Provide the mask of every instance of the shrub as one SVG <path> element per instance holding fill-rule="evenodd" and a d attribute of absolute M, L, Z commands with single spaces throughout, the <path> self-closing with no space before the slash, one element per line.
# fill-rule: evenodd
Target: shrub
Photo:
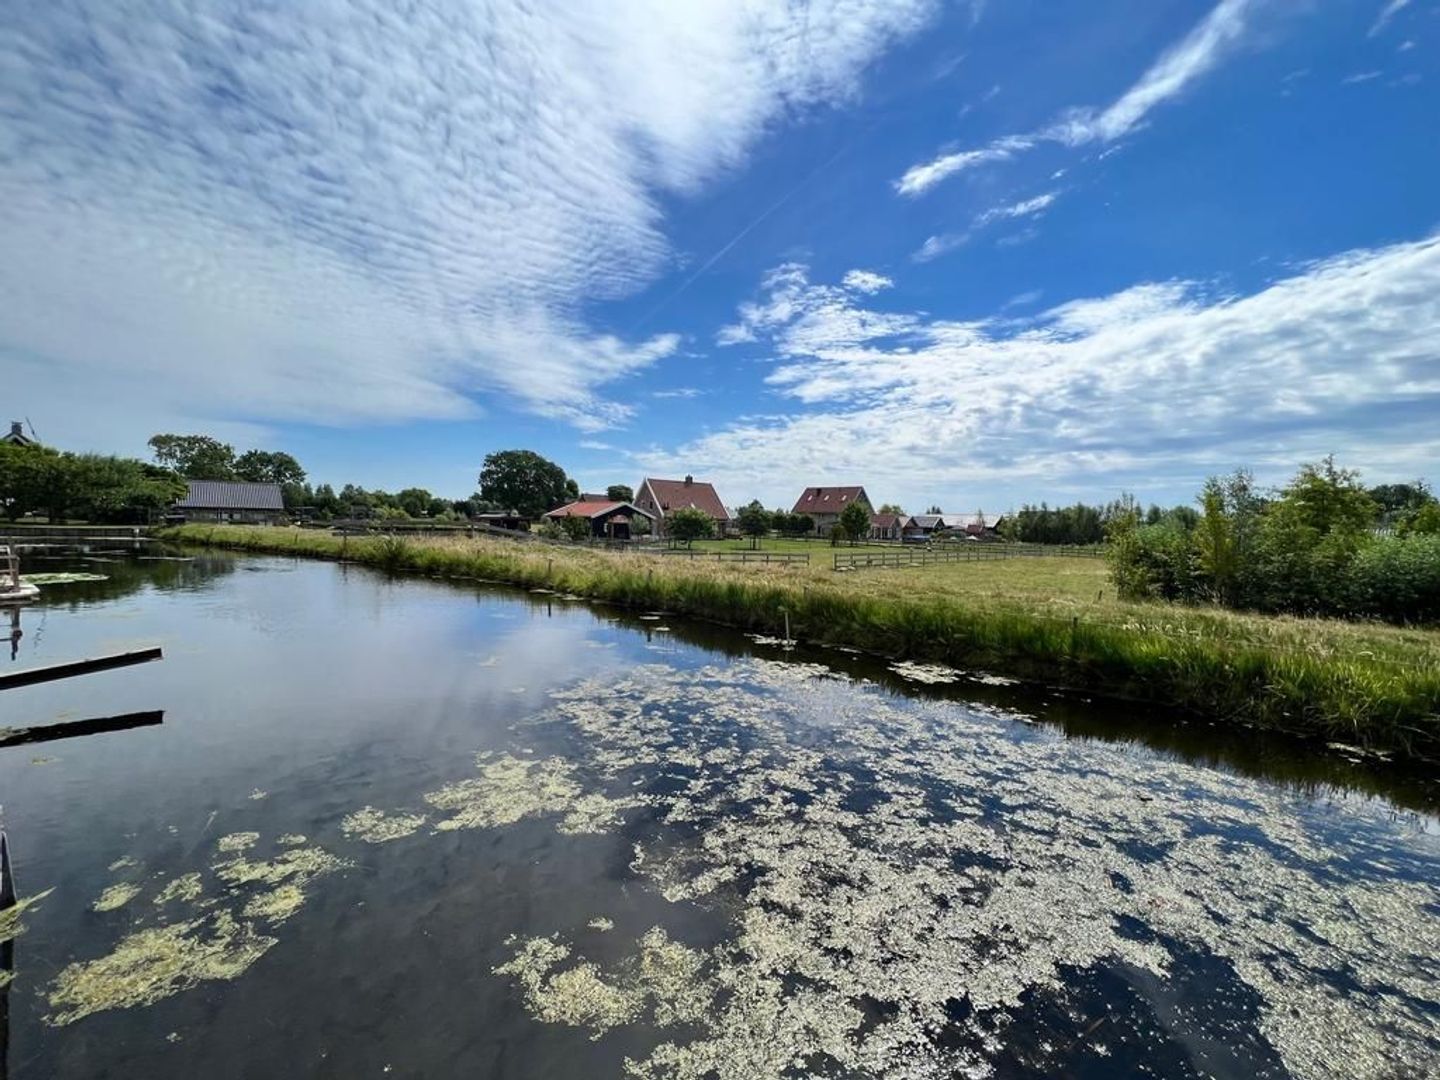
<path fill-rule="evenodd" d="M 1349 568 L 1349 592 L 1355 611 L 1395 620 L 1420 621 L 1440 621 L 1440 535 L 1416 535 L 1381 538 L 1359 550 Z"/>

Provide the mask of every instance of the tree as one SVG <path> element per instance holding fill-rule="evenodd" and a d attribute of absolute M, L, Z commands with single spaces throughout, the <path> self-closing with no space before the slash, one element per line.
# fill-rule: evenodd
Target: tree
<path fill-rule="evenodd" d="M 63 464 L 59 452 L 43 446 L 19 446 L 0 442 L 0 511 L 11 521 L 26 515 L 50 510 L 53 506 L 52 493 L 59 480 Z"/>
<path fill-rule="evenodd" d="M 481 498 L 528 518 L 537 518 L 546 512 L 578 497 L 578 487 L 568 480 L 560 466 L 529 450 L 506 450 L 486 455 L 479 477 Z"/>
<path fill-rule="evenodd" d="M 147 441 L 158 465 L 172 469 L 186 479 L 226 480 L 234 479 L 236 461 L 233 447 L 207 435 L 190 435 L 156 434 Z"/>
<path fill-rule="evenodd" d="M 425 516 L 429 509 L 432 499 L 431 493 L 427 490 L 422 488 L 408 488 L 399 492 L 396 497 L 400 509 L 404 511 L 406 515 L 412 518 L 419 518 Z"/>
<path fill-rule="evenodd" d="M 666 530 L 671 537 L 689 546 L 694 540 L 710 538 L 714 532 L 714 520 L 701 510 L 691 507 L 684 507 L 673 512 L 666 518 Z"/>
<path fill-rule="evenodd" d="M 589 518 L 577 515 L 568 515 L 559 519 L 559 523 L 567 538 L 574 542 L 578 542 L 588 539 L 592 536 L 592 526 Z"/>
<path fill-rule="evenodd" d="M 754 500 L 739 511 L 737 515 L 737 523 L 742 533 L 752 538 L 752 548 L 757 546 L 758 540 L 769 532 L 773 523 L 772 515 L 758 500 Z"/>
<path fill-rule="evenodd" d="M 573 502 L 580 500 L 581 492 L 577 481 L 572 478 L 567 478 L 564 483 L 565 493 L 566 501 Z"/>
<path fill-rule="evenodd" d="M 871 523 L 871 518 L 868 507 L 864 503 L 857 501 L 852 501 L 845 506 L 839 516 L 839 524 L 853 543 L 868 537 Z"/>
<path fill-rule="evenodd" d="M 621 484 L 615 484 L 607 487 L 606 492 L 606 498 L 612 501 L 629 503 L 633 502 L 634 496 L 633 490 L 629 486 Z"/>
<path fill-rule="evenodd" d="M 243 481 L 276 483 L 282 485 L 300 485 L 305 482 L 306 473 L 297 460 L 288 453 L 256 450 L 251 449 L 234 460 L 233 471 L 236 478 Z"/>
<path fill-rule="evenodd" d="M 1396 519 L 1419 510 L 1425 505 L 1436 501 L 1427 483 L 1421 479 L 1410 483 L 1380 485 L 1369 488 L 1367 494 L 1379 507 L 1382 520 Z"/>
<path fill-rule="evenodd" d="M 926 514 L 939 515 L 945 512 L 937 505 L 932 505 L 927 509 Z"/>
<path fill-rule="evenodd" d="M 905 516 L 905 512 L 899 504 L 887 503 L 881 506 L 877 512 L 880 514 L 893 514 L 899 516 Z"/>

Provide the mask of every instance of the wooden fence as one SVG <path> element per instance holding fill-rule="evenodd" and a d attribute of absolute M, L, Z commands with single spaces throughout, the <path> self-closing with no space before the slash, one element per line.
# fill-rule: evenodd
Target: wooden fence
<path fill-rule="evenodd" d="M 762 551 L 744 551 L 724 552 L 683 549 L 664 549 L 664 550 L 648 552 L 670 558 L 675 557 L 726 562 L 757 563 L 789 563 L 810 564 L 810 553 L 781 553 Z"/>
<path fill-rule="evenodd" d="M 1006 560 L 1013 558 L 1059 556 L 1103 557 L 1104 549 L 1061 545 L 1047 545 L 962 543 L 954 546 L 910 547 L 892 551 L 836 552 L 833 557 L 833 566 L 836 571 L 878 568 L 908 568 L 950 563 Z"/>

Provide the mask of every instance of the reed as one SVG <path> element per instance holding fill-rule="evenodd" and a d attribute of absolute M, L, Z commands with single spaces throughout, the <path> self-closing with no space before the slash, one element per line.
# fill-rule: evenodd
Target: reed
<path fill-rule="evenodd" d="M 549 588 L 632 608 L 666 611 L 775 636 L 789 630 L 801 641 L 848 646 L 885 656 L 988 668 L 1084 690 L 1181 709 L 1231 723 L 1244 723 L 1419 757 L 1440 758 L 1440 632 L 1328 620 L 1267 617 L 1156 604 L 1077 599 L 1103 577 L 1103 567 L 1074 566 L 1078 586 L 1033 587 L 1018 577 L 1030 574 L 1043 581 L 1065 569 L 1035 564 L 1092 563 L 1096 560 L 1029 559 L 958 567 L 952 572 L 911 571 L 841 574 L 817 567 L 716 564 L 652 556 L 461 538 L 337 537 L 316 531 L 191 525 L 165 531 L 166 539 L 246 550 L 349 560 L 385 569 Z"/>

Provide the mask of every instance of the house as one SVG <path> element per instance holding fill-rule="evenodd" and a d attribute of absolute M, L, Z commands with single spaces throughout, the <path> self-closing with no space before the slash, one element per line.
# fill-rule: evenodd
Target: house
<path fill-rule="evenodd" d="M 947 515 L 939 514 L 917 514 L 910 516 L 902 527 L 902 539 L 909 542 L 925 542 L 934 534 L 950 527 L 947 520 Z"/>
<path fill-rule="evenodd" d="M 841 513 L 850 502 L 862 502 L 868 514 L 873 512 L 873 507 L 863 487 L 859 486 L 841 486 L 837 487 L 807 487 L 796 501 L 792 513 L 809 515 L 814 520 L 816 533 L 822 535 L 828 534 L 833 526 L 838 523 Z"/>
<path fill-rule="evenodd" d="M 645 478 L 637 489 L 633 505 L 648 514 L 654 520 L 654 532 L 657 537 L 665 535 L 664 522 L 668 515 L 681 508 L 695 508 L 707 514 L 715 523 L 717 533 L 723 533 L 728 529 L 731 517 L 712 484 L 695 480 L 688 474 L 683 481 Z"/>
<path fill-rule="evenodd" d="M 907 515 L 891 513 L 880 513 L 871 515 L 870 539 L 883 540 L 901 540 L 904 526 L 909 519 Z"/>
<path fill-rule="evenodd" d="M 987 514 L 980 513 L 945 515 L 947 526 L 966 535 L 983 539 L 998 537 L 998 530 L 1005 517 L 1001 514 Z"/>
<path fill-rule="evenodd" d="M 585 499 L 567 504 L 545 514 L 544 519 L 555 520 L 570 517 L 588 518 L 591 525 L 591 535 L 596 538 L 619 540 L 628 540 L 632 538 L 632 522 L 637 516 L 653 524 L 654 515 L 631 503 L 602 499 L 597 500 Z"/>
<path fill-rule="evenodd" d="M 23 447 L 39 445 L 36 439 L 25 434 L 22 421 L 12 421 L 7 435 L 0 436 L 0 440 L 8 444 Z"/>
<path fill-rule="evenodd" d="M 502 530 L 523 532 L 529 531 L 530 522 L 516 510 L 495 512 L 481 512 L 472 515 L 470 519 L 473 523 Z"/>
<path fill-rule="evenodd" d="M 222 522 L 255 524 L 277 524 L 284 520 L 285 514 L 280 485 L 275 483 L 257 483 L 230 481 L 189 480 L 187 495 L 173 506 L 170 517 L 188 521 Z"/>

